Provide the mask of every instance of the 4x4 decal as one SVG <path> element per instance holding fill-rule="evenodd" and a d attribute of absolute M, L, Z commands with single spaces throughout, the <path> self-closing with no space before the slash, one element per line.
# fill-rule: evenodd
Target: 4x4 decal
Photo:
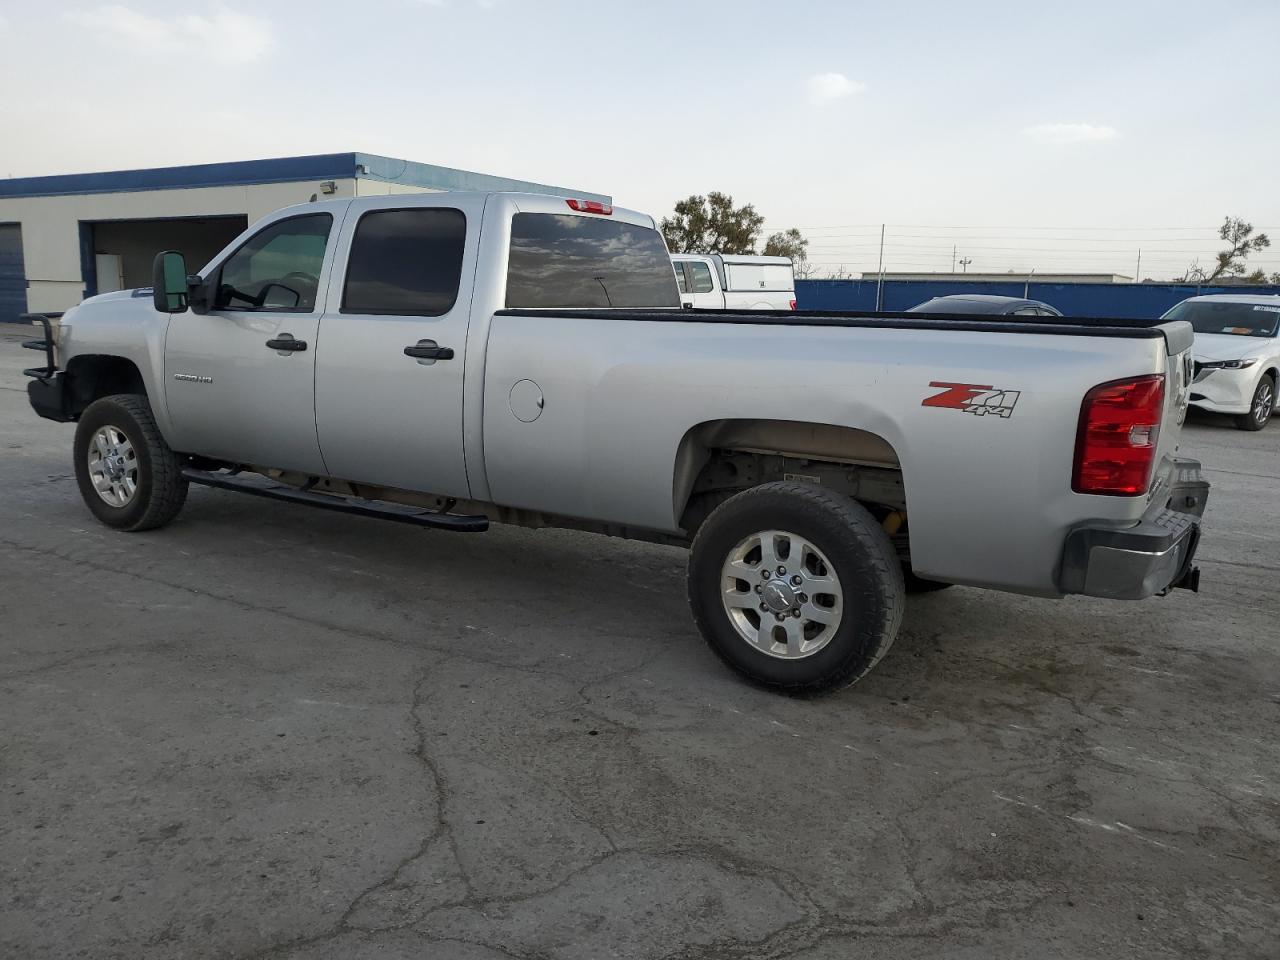
<path fill-rule="evenodd" d="M 1021 391 L 995 389 L 989 385 L 962 384 L 943 382 L 931 382 L 930 387 L 945 388 L 943 392 L 924 398 L 921 406 L 960 410 L 980 416 L 991 414 L 1006 419 L 1011 416 Z"/>

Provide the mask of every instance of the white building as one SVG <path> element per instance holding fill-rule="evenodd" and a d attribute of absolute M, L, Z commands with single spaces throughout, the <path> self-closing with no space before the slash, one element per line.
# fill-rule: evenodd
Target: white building
<path fill-rule="evenodd" d="M 361 153 L 343 153 L 175 167 L 0 180 L 0 322 L 16 320 L 21 312 L 60 312 L 97 293 L 150 285 L 152 259 L 159 250 L 180 249 L 193 269 L 204 264 L 254 220 L 279 208 L 318 197 L 348 197 L 451 190 L 504 190 L 540 192 L 611 202 L 608 196 Z"/>

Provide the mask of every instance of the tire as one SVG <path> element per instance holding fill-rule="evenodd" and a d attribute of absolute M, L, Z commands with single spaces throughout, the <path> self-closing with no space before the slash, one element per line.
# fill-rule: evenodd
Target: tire
<path fill-rule="evenodd" d="M 1271 419 L 1276 399 L 1276 382 L 1270 373 L 1261 377 L 1251 400 L 1250 412 L 1236 416 L 1234 421 L 1237 428 L 1248 431 L 1257 431 L 1263 429 Z"/>
<path fill-rule="evenodd" d="M 935 592 L 952 587 L 954 584 L 926 579 L 918 576 L 904 563 L 902 567 L 905 591 L 908 594 L 919 594 Z"/>
<path fill-rule="evenodd" d="M 84 411 L 77 426 L 74 443 L 74 466 L 79 489 L 86 504 L 98 520 L 111 527 L 133 532 L 154 529 L 168 524 L 179 512 L 186 498 L 188 483 L 182 476 L 182 459 L 168 447 L 159 431 L 147 399 L 142 395 L 122 394 L 97 399 Z M 104 440 L 106 451 L 97 442 Z"/>
<path fill-rule="evenodd" d="M 845 687 L 860 679 L 883 657 L 896 638 L 904 609 L 904 587 L 900 563 L 886 533 L 866 509 L 849 498 L 810 484 L 785 481 L 765 484 L 735 495 L 717 507 L 700 527 L 690 552 L 687 589 L 694 619 L 706 642 L 725 663 L 753 683 L 790 695 L 814 695 Z M 767 539 L 774 559 L 767 564 L 764 549 Z M 797 569 L 793 551 L 797 543 L 802 554 Z"/>

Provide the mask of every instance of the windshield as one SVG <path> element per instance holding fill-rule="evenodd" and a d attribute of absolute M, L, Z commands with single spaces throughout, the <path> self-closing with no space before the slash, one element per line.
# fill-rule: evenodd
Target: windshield
<path fill-rule="evenodd" d="M 1233 302 L 1185 301 L 1172 308 L 1162 319 L 1167 320 L 1181 320 L 1190 322 L 1197 333 L 1266 337 L 1275 336 L 1280 318 L 1280 297 L 1275 305 Z"/>
<path fill-rule="evenodd" d="M 662 307 L 680 309 L 681 301 L 669 255 L 660 234 L 652 228 L 596 217 L 526 213 L 513 215 L 506 304 L 510 308 Z"/>

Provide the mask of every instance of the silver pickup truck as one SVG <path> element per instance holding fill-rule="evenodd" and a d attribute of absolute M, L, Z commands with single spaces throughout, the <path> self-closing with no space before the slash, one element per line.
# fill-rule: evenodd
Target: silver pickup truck
<path fill-rule="evenodd" d="M 593 202 L 538 195 L 439 193 L 315 202 L 270 214 L 190 277 L 179 253 L 157 255 L 155 287 L 94 297 L 57 319 L 41 318 L 46 365 L 30 370 L 30 403 L 44 418 L 75 422 L 74 467 L 84 501 L 101 522 L 129 532 L 159 527 L 175 519 L 191 482 L 456 532 L 482 531 L 492 522 L 564 527 L 689 546 L 688 595 L 698 628 L 723 661 L 757 683 L 792 693 L 818 692 L 855 682 L 885 654 L 898 632 L 906 593 L 959 583 L 1054 598 L 1071 593 L 1134 600 L 1198 583 L 1193 562 L 1207 491 L 1198 463 L 1176 457 L 1192 376 L 1192 329 L 1185 323 L 682 310 L 667 250 L 650 217 Z"/>

